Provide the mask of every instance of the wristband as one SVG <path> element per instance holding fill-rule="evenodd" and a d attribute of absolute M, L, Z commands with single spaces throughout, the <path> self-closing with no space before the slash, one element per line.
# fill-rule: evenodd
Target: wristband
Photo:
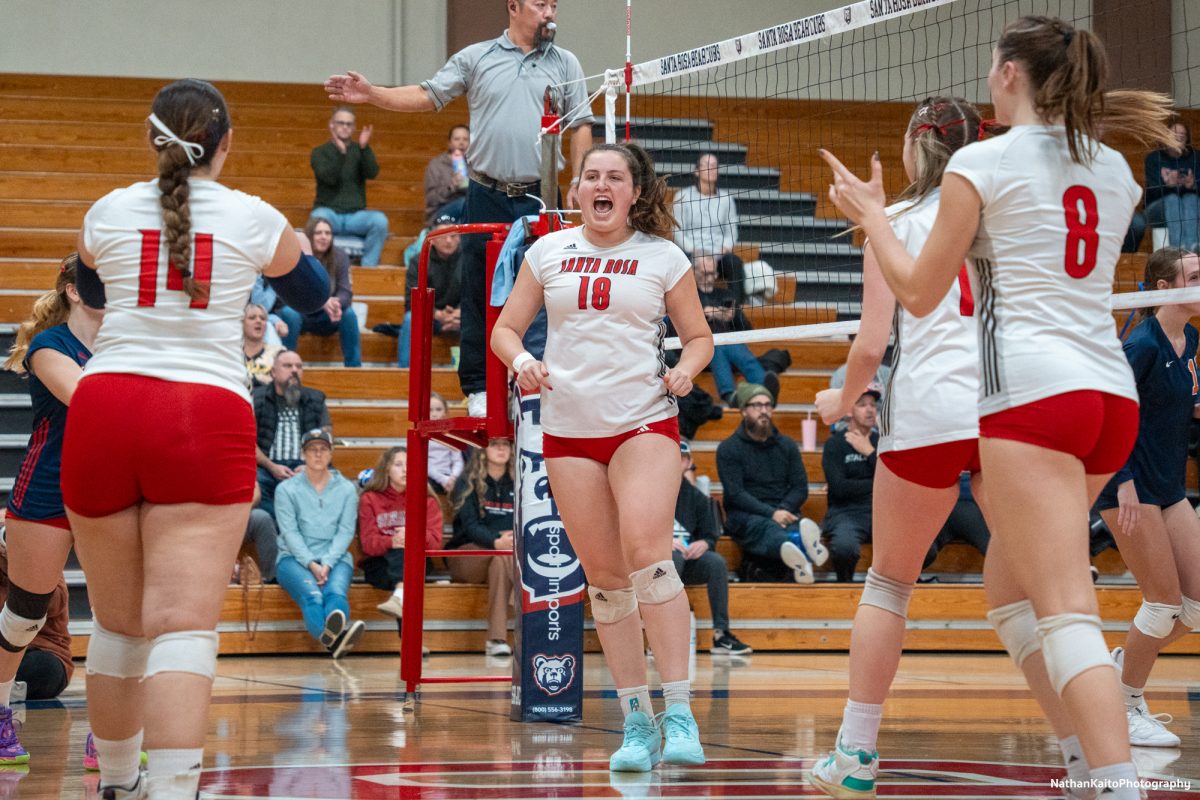
<path fill-rule="evenodd" d="M 514 373 L 519 373 L 526 364 L 537 360 L 532 354 L 527 351 L 523 351 L 513 359 L 512 366 Z"/>

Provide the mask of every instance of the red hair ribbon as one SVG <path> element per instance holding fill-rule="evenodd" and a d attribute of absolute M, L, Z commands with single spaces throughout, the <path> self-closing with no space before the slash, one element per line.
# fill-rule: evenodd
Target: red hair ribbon
<path fill-rule="evenodd" d="M 996 119 L 982 119 L 979 124 L 977 135 L 977 140 L 982 140 L 986 134 L 993 132 L 994 129 L 1001 127 Z"/>
<path fill-rule="evenodd" d="M 932 123 L 923 123 L 914 128 L 911 135 L 914 138 L 929 130 L 936 130 L 942 138 L 946 137 L 949 127 L 956 124 L 965 123 L 965 119 L 961 118 L 952 120 L 940 125 Z"/>

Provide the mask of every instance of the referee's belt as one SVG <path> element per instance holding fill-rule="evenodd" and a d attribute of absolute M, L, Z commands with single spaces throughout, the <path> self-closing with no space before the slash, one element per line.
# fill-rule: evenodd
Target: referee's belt
<path fill-rule="evenodd" d="M 506 182 L 495 179 L 483 173 L 472 170 L 469 174 L 470 179 L 489 189 L 506 194 L 510 199 L 538 193 L 540 185 L 540 180 L 526 183 Z"/>

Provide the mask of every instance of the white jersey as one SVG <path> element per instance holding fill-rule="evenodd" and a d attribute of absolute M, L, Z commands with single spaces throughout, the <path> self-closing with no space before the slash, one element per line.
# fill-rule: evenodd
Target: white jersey
<path fill-rule="evenodd" d="M 945 172 L 964 176 L 974 187 L 983 201 L 979 229 L 970 251 L 980 333 L 980 416 L 1072 391 L 1093 390 L 1137 400 L 1136 387 L 1116 333 L 1110 302 L 1115 267 L 1125 233 L 1142 192 L 1122 155 L 1105 145 L 1096 145 L 1095 158 L 1089 166 L 1071 161 L 1063 126 L 1019 126 L 999 137 L 964 147 L 953 155 Z"/>
<path fill-rule="evenodd" d="M 85 375 L 112 372 L 137 374 L 170 381 L 206 384 L 226 388 L 249 400 L 245 384 L 245 367 L 242 349 L 242 316 L 255 280 L 274 255 L 277 244 L 289 224 L 282 214 L 264 201 L 209 180 L 192 179 L 189 186 L 194 277 L 212 277 L 208 304 L 198 308 L 183 290 L 177 270 L 169 268 L 157 181 L 138 183 L 109 193 L 90 208 L 83 225 L 84 243 L 105 286 L 106 312 Z"/>
<path fill-rule="evenodd" d="M 543 287 L 548 319 L 547 343 L 543 359 L 553 391 L 542 391 L 541 421 L 544 432 L 561 437 L 608 437 L 678 415 L 677 401 L 661 380 L 667 369 L 662 344 L 665 337 L 666 294 L 691 268 L 688 258 L 673 242 L 638 231 L 621 245 L 603 248 L 589 244 L 580 227 L 554 232 L 538 240 L 525 255 L 537 282 Z"/>
<path fill-rule="evenodd" d="M 973 314 L 973 298 L 964 264 L 959 277 L 936 308 L 925 317 L 915 317 L 897 304 L 893 321 L 894 344 L 892 370 L 884 396 L 880 419 L 879 453 L 910 449 L 978 438 L 978 410 L 979 376 L 976 320 Z M 917 257 L 929 236 L 937 215 L 940 191 L 936 190 L 915 205 L 909 200 L 887 208 L 888 217 L 908 209 L 891 221 L 892 228 L 911 256 Z"/>

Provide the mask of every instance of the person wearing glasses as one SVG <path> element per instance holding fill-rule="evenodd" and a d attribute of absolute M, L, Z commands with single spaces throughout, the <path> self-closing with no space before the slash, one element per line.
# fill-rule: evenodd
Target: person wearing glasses
<path fill-rule="evenodd" d="M 808 479 L 799 449 L 794 440 L 779 431 L 772 422 L 776 401 L 774 395 L 763 385 L 743 383 L 735 391 L 735 404 L 741 411 L 742 423 L 717 449 L 717 467 L 724 494 L 725 532 L 742 547 L 746 559 L 757 561 L 768 574 L 781 564 L 789 569 L 796 583 L 811 584 L 815 580 L 813 567 L 827 561 L 828 553 L 820 541 L 821 531 L 814 521 L 800 517 L 801 509 L 808 495 Z"/>
<path fill-rule="evenodd" d="M 317 184 L 312 216 L 329 220 L 335 236 L 346 234 L 365 238 L 361 266 L 375 266 L 379 264 L 383 247 L 388 235 L 388 221 L 385 213 L 366 208 L 366 181 L 374 179 L 379 175 L 379 164 L 370 145 L 372 126 L 366 125 L 354 139 L 356 116 L 352 109 L 342 106 L 335 109 L 329 123 L 330 140 L 312 150 L 310 161 Z"/>
<path fill-rule="evenodd" d="M 460 307 L 462 295 L 461 238 L 458 233 L 450 233 L 430 240 L 430 246 L 427 270 L 427 287 L 434 289 L 433 330 L 435 335 L 449 335 L 458 340 L 461 327 Z M 399 335 L 397 360 L 399 368 L 408 368 L 410 363 L 412 311 L 407 308 Z M 442 215 L 433 220 L 432 233 L 458 224 L 458 219 L 449 215 Z M 410 289 L 418 285 L 419 262 L 415 262 L 407 267 L 405 285 Z"/>

